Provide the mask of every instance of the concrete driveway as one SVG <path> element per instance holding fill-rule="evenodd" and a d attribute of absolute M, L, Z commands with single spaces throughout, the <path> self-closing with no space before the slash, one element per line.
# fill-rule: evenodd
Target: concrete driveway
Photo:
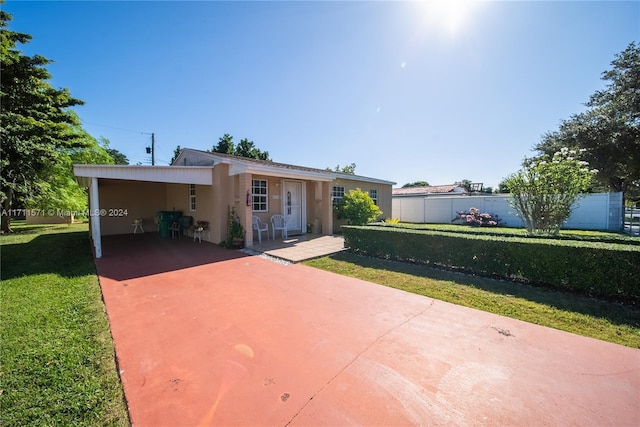
<path fill-rule="evenodd" d="M 640 418 L 640 351 L 446 303 L 299 265 L 284 265 L 262 258 L 186 240 L 161 242 L 138 236 L 104 238 L 105 256 L 96 261 L 133 426 L 236 426 L 459 425 L 612 425 L 638 425 Z"/>

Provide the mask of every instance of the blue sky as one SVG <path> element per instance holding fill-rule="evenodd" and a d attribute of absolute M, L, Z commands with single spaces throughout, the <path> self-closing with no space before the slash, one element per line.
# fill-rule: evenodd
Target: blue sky
<path fill-rule="evenodd" d="M 76 108 L 89 134 L 110 139 L 111 146 L 126 154 L 132 163 L 151 163 L 144 147 L 150 145 L 150 132 L 156 133 L 156 164 L 167 164 L 177 146 L 209 150 L 223 134 L 230 133 L 236 142 L 247 137 L 278 162 L 321 168 L 356 163 L 356 174 L 403 183 L 425 180 L 434 185 L 469 179 L 492 187 L 519 168 L 523 158 L 533 155 L 531 149 L 545 132 L 555 130 L 562 120 L 582 111 L 591 93 L 605 86 L 600 74 L 609 68 L 614 56 L 640 37 L 640 1 L 528 1 L 336 2 L 234 2 L 208 1 L 120 2 L 22 1 L 8 0 L 2 7 L 14 16 L 9 29 L 32 34 L 33 40 L 21 48 L 27 55 L 37 53 L 55 61 L 48 67 L 54 87 L 65 87 L 87 104 Z"/>

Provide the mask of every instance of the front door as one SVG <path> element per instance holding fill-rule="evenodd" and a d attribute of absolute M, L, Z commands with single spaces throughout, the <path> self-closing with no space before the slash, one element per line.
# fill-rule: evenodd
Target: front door
<path fill-rule="evenodd" d="M 299 233 L 303 233 L 302 222 L 302 183 L 294 181 L 284 181 L 284 215 L 286 222 L 288 232 Z"/>

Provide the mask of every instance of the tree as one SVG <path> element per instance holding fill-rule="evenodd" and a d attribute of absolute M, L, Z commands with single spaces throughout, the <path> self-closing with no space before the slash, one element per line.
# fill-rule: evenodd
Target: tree
<path fill-rule="evenodd" d="M 224 134 L 224 136 L 220 138 L 218 144 L 212 148 L 212 152 L 227 154 L 242 157 L 270 161 L 269 153 L 266 151 L 262 151 L 255 146 L 254 142 L 245 138 L 241 140 L 237 146 L 234 144 L 232 135 Z"/>
<path fill-rule="evenodd" d="M 1 71 L 0 102 L 2 106 L 0 117 L 2 124 L 0 128 L 0 163 L 2 170 L 0 177 L 0 201 L 5 212 L 9 212 L 16 201 L 24 206 L 38 196 L 60 159 L 64 150 L 84 147 L 87 142 L 83 135 L 78 133 L 79 120 L 70 108 L 84 103 L 80 100 L 72 97 L 67 88 L 54 89 L 48 81 L 51 77 L 46 68 L 52 61 L 40 55 L 26 56 L 16 47 L 18 43 L 24 44 L 32 40 L 30 35 L 8 30 L 8 24 L 11 19 L 10 14 L 0 10 L 0 24 L 1 40 L 0 55 Z M 10 232 L 10 215 L 2 215 L 2 231 Z"/>
<path fill-rule="evenodd" d="M 175 148 L 173 156 L 170 161 L 169 164 L 172 165 L 178 157 L 182 149 L 180 145 L 179 145 Z"/>
<path fill-rule="evenodd" d="M 368 193 L 358 188 L 357 189 L 348 191 L 345 195 L 341 205 L 339 209 L 342 217 L 350 220 L 352 225 L 364 225 L 374 220 L 383 213 L 370 197 Z"/>
<path fill-rule="evenodd" d="M 342 167 L 338 165 L 334 168 L 336 169 L 326 168 L 327 171 L 331 171 L 341 173 L 352 175 L 355 175 L 355 171 L 356 165 L 355 163 L 350 163 L 352 164 Z"/>
<path fill-rule="evenodd" d="M 525 159 L 522 169 L 505 180 L 504 185 L 509 188 L 512 198 L 512 205 L 520 217 L 524 222 L 529 234 L 558 234 L 560 227 L 568 218 L 574 204 L 588 187 L 591 180 L 591 175 L 596 171 L 590 171 L 586 162 L 577 159 L 577 152 L 563 148 L 552 157 L 545 155 L 531 159 Z"/>
<path fill-rule="evenodd" d="M 228 134 L 224 134 L 219 140 L 217 145 L 213 147 L 212 151 L 214 152 L 233 155 L 235 154 L 235 145 L 233 141 L 233 137 Z"/>
<path fill-rule="evenodd" d="M 585 112 L 574 115 L 562 123 L 557 131 L 546 133 L 535 147 L 541 154 L 551 155 L 564 147 L 579 151 L 581 158 L 599 171 L 595 176 L 597 187 L 611 191 L 622 191 L 625 198 L 640 199 L 640 46 L 632 41 L 624 51 L 616 55 L 610 70 L 603 72 L 601 79 L 608 82 L 605 89 L 594 93 L 586 104 L 588 108 Z"/>
<path fill-rule="evenodd" d="M 90 135 L 80 129 L 75 130 L 84 140 L 83 146 L 79 148 L 72 148 L 60 149 L 58 159 L 39 185 L 39 193 L 25 202 L 25 207 L 32 209 L 37 208 L 48 215 L 53 211 L 57 216 L 62 211 L 79 213 L 86 210 L 88 198 L 85 189 L 80 186 L 74 175 L 73 164 L 114 164 L 114 160 L 108 152 L 108 141 L 103 138 L 101 144 Z"/>
<path fill-rule="evenodd" d="M 240 142 L 236 147 L 235 151 L 235 155 L 237 156 L 262 160 L 270 160 L 269 155 L 267 151 L 262 151 L 256 148 L 254 142 L 244 138 Z"/>
<path fill-rule="evenodd" d="M 406 183 L 406 184 L 401 187 L 404 188 L 423 187 L 430 186 L 430 184 L 426 181 L 415 181 L 417 182 L 410 183 Z"/>

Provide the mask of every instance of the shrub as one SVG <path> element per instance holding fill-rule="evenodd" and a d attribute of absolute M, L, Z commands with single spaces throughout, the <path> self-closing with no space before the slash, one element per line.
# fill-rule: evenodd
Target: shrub
<path fill-rule="evenodd" d="M 529 234 L 550 234 L 557 235 L 561 226 L 570 216 L 574 203 L 580 198 L 591 182 L 591 175 L 598 171 L 588 169 L 588 163 L 577 159 L 577 152 L 564 147 L 551 157 L 545 155 L 531 159 L 525 159 L 521 170 L 507 178 L 504 183 L 512 195 L 512 206 L 524 222 Z"/>
<path fill-rule="evenodd" d="M 341 217 L 349 219 L 352 225 L 363 225 L 373 221 L 374 220 L 383 213 L 370 197 L 368 193 L 358 188 L 354 190 L 351 190 L 344 195 L 344 199 L 342 203 L 338 208 Z"/>
<path fill-rule="evenodd" d="M 346 246 L 354 251 L 377 257 L 422 263 L 439 267 L 457 269 L 478 274 L 552 286 L 596 296 L 636 301 L 640 301 L 640 284 L 638 268 L 640 264 L 640 247 L 632 245 L 571 241 L 565 240 L 502 236 L 401 229 L 389 227 L 364 227 L 342 226 Z"/>
<path fill-rule="evenodd" d="M 452 222 L 460 221 L 461 220 L 463 224 L 479 227 L 497 227 L 501 225 L 501 221 L 498 216 L 488 213 L 483 213 L 478 209 L 472 206 L 467 213 L 467 211 L 461 211 L 457 213 L 457 216 Z"/>

